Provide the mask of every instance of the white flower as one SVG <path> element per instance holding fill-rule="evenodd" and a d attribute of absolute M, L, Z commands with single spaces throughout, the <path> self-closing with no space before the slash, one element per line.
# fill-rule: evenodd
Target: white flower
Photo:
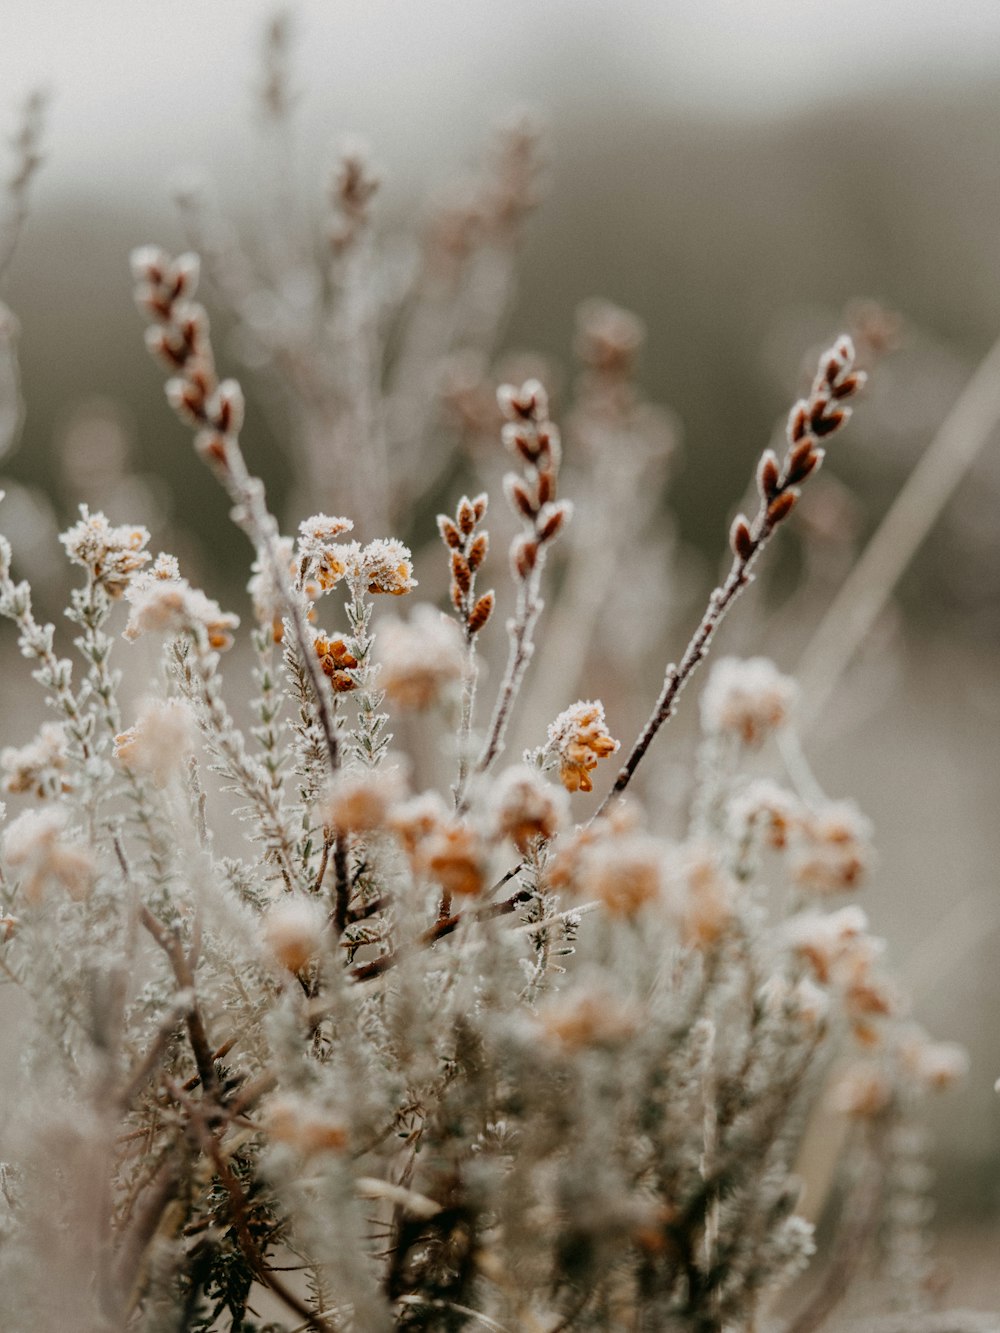
<path fill-rule="evenodd" d="M 140 525 L 112 526 L 103 513 L 90 514 L 86 505 L 80 505 L 81 518 L 76 524 L 59 537 L 71 561 L 88 569 L 95 580 L 113 598 L 121 597 L 133 576 L 151 559 L 145 548 L 150 536 L 148 530 Z"/>
<path fill-rule="evenodd" d="M 66 773 L 68 753 L 65 730 L 61 723 L 45 722 L 34 739 L 21 748 L 5 747 L 0 753 L 0 766 L 6 774 L 3 783 L 4 790 L 11 793 L 33 793 L 39 797 L 69 790 L 70 786 Z"/>
<path fill-rule="evenodd" d="M 132 608 L 124 633 L 125 638 L 133 641 L 146 632 L 159 632 L 171 635 L 205 632 L 210 647 L 222 651 L 233 644 L 232 632 L 239 624 L 239 619 L 235 614 L 223 612 L 217 603 L 200 590 L 192 588 L 186 579 L 148 575 L 128 589 L 126 596 Z"/>
<path fill-rule="evenodd" d="M 26 900 L 35 903 L 41 900 L 47 883 L 58 883 L 73 899 L 80 900 L 86 896 L 93 881 L 95 870 L 92 856 L 85 847 L 65 838 L 67 819 L 65 811 L 56 805 L 39 810 L 24 811 L 8 826 L 3 837 L 4 851 L 9 866 L 21 873 L 21 890 Z"/>
<path fill-rule="evenodd" d="M 414 606 L 409 623 L 394 617 L 387 617 L 378 624 L 376 639 L 378 658 L 382 668 L 379 683 L 391 703 L 401 710 L 423 710 L 433 705 L 450 684 L 461 679 L 465 664 L 465 653 L 460 634 L 456 624 L 428 603 Z"/>
<path fill-rule="evenodd" d="M 714 665 L 701 699 L 702 720 L 705 731 L 710 734 L 729 734 L 737 736 L 747 745 L 756 746 L 788 722 L 799 689 L 792 678 L 782 674 L 769 659 L 759 657 L 746 660 L 728 657 L 721 659 Z"/>
<path fill-rule="evenodd" d="M 145 702 L 133 726 L 115 737 L 114 755 L 122 766 L 136 772 L 150 774 L 157 786 L 163 786 L 182 766 L 194 749 L 195 731 L 194 721 L 186 704 L 177 699 L 152 699 Z"/>

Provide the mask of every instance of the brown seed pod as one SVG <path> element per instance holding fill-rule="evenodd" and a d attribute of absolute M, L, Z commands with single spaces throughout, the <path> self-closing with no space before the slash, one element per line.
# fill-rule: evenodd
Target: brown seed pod
<path fill-rule="evenodd" d="M 458 525 L 463 535 L 468 536 L 473 530 L 476 520 L 475 511 L 472 503 L 468 498 L 463 496 L 459 503 L 456 515 Z"/>

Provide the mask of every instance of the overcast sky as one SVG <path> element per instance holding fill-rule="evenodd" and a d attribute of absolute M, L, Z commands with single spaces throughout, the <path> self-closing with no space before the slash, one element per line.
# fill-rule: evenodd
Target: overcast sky
<path fill-rule="evenodd" d="M 555 94 L 610 108 L 623 97 L 705 105 L 752 114 L 776 114 L 802 101 L 905 77 L 936 79 L 949 72 L 1000 73 L 1000 0 L 733 0 L 448 0 L 301 0 L 288 6 L 297 20 L 299 81 L 308 95 L 301 109 L 306 140 L 331 140 L 335 127 L 365 131 L 391 163 L 417 162 L 434 145 L 461 146 L 516 100 L 543 106 Z M 144 190 L 164 175 L 202 164 L 216 175 L 227 158 L 239 159 L 249 119 L 249 93 L 262 24 L 276 5 L 260 0 L 0 0 L 0 126 L 13 123 L 13 105 L 36 83 L 53 90 L 46 192 L 83 184 L 102 193 L 125 182 Z"/>

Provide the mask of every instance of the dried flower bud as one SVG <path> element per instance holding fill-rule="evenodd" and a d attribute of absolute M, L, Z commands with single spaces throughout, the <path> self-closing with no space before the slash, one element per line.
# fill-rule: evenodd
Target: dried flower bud
<path fill-rule="evenodd" d="M 504 478 L 504 487 L 505 493 L 512 508 L 526 518 L 533 519 L 538 511 L 538 502 L 526 483 L 514 473 L 507 473 Z"/>
<path fill-rule="evenodd" d="M 804 400 L 799 400 L 790 411 L 787 430 L 789 442 L 795 444 L 802 440 L 808 432 L 810 419 L 810 404 Z"/>
<path fill-rule="evenodd" d="M 757 481 L 758 489 L 763 500 L 770 501 L 776 495 L 780 481 L 780 471 L 777 458 L 773 450 L 767 449 L 762 453 L 757 470 Z"/>
<path fill-rule="evenodd" d="M 767 521 L 769 526 L 773 528 L 788 516 L 799 497 L 799 492 L 793 488 L 789 488 L 778 495 L 769 504 L 767 510 Z"/>
<path fill-rule="evenodd" d="M 476 522 L 482 521 L 488 509 L 488 495 L 484 492 L 477 496 L 472 500 Z"/>
<path fill-rule="evenodd" d="M 748 560 L 754 552 L 754 545 L 748 521 L 742 513 L 735 517 L 730 529 L 729 540 L 732 551 L 738 558 L 744 561 Z"/>
<path fill-rule="evenodd" d="M 474 539 L 470 545 L 467 554 L 469 569 L 476 572 L 485 558 L 488 551 L 489 542 L 488 533 L 482 531 Z"/>
<path fill-rule="evenodd" d="M 442 514 L 437 516 L 437 524 L 443 543 L 453 550 L 460 548 L 462 544 L 462 537 L 459 530 L 450 518 Z"/>
<path fill-rule="evenodd" d="M 811 424 L 813 433 L 821 438 L 833 433 L 846 423 L 851 414 L 851 409 L 847 407 L 830 409 L 829 405 L 825 404 L 821 415 L 813 418 Z"/>
<path fill-rule="evenodd" d="M 458 525 L 462 533 L 466 536 L 470 535 L 474 528 L 476 520 L 474 508 L 470 500 L 463 496 L 459 503 L 456 515 Z"/>
<path fill-rule="evenodd" d="M 539 513 L 536 525 L 536 530 L 539 541 L 544 542 L 552 541 L 561 531 L 572 515 L 572 504 L 568 501 L 561 501 L 553 503 L 546 504 Z"/>
<path fill-rule="evenodd" d="M 546 391 L 537 379 L 529 379 L 518 388 L 512 385 L 503 385 L 498 388 L 497 399 L 501 411 L 508 420 L 513 421 L 519 419 L 541 421 L 548 416 L 548 401 Z"/>
<path fill-rule="evenodd" d="M 467 621 L 467 629 L 470 634 L 478 633 L 486 624 L 490 618 L 494 609 L 495 601 L 495 593 L 491 590 L 478 598 Z"/>
<path fill-rule="evenodd" d="M 207 405 L 207 414 L 215 427 L 224 434 L 237 435 L 243 424 L 245 413 L 245 401 L 240 383 L 233 379 L 228 379 L 219 384 L 216 393 Z"/>
<path fill-rule="evenodd" d="M 456 586 L 463 594 L 468 593 L 471 587 L 472 578 L 469 563 L 460 552 L 456 550 L 451 553 L 451 570 L 453 579 Z"/>
<path fill-rule="evenodd" d="M 275 959 L 290 972 L 299 973 L 317 956 L 322 946 L 325 924 L 319 905 L 312 900 L 298 896 L 280 902 L 269 910 L 263 920 L 264 941 Z"/>
<path fill-rule="evenodd" d="M 537 563 L 539 546 L 537 542 L 530 536 L 522 535 L 514 539 L 511 546 L 510 557 L 512 570 L 516 578 L 526 581 Z"/>

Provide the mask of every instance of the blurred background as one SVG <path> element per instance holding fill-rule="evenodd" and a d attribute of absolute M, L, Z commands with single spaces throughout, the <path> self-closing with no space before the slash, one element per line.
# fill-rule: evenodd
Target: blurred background
<path fill-rule="evenodd" d="M 1 295 L 18 319 L 22 421 L 1 421 L 5 528 L 50 617 L 61 607 L 66 580 L 55 536 L 81 500 L 106 506 L 113 521 L 145 521 L 211 594 L 244 612 L 246 549 L 164 401 L 131 299 L 127 254 L 136 243 L 187 244 L 175 197 L 206 199 L 234 231 L 252 236 L 279 222 L 318 235 L 345 131 L 367 139 L 382 183 L 372 211 L 390 276 L 413 264 L 414 236 L 439 218 L 502 118 L 526 105 L 541 123 L 538 205 L 516 238 L 516 280 L 492 337 L 494 362 L 526 351 L 568 401 L 578 303 L 597 294 L 635 313 L 647 329 L 638 380 L 673 440 L 656 550 L 668 539 L 678 576 L 661 590 L 656 555 L 638 592 L 651 633 L 642 650 L 596 661 L 582 691 L 607 697 L 616 735 L 628 737 L 645 714 L 668 655 L 679 653 L 724 551 L 726 527 L 754 466 L 821 344 L 847 325 L 881 329 L 871 390 L 832 457 L 797 538 L 786 538 L 752 610 L 740 607 L 726 630 L 726 650 L 771 655 L 790 670 L 852 562 L 1000 331 L 1000 8 L 991 0 L 949 6 L 865 0 L 662 0 L 422 3 L 305 0 L 289 9 L 278 52 L 281 116 L 269 118 L 264 35 L 274 7 L 256 0 L 175 0 L 167 10 L 120 0 L 4 0 L 0 122 L 15 133 L 22 101 L 38 86 L 50 94 L 30 212 Z M 853 795 L 875 824 L 880 864 L 862 899 L 911 990 L 918 1019 L 972 1052 L 969 1082 L 936 1109 L 939 1213 L 961 1303 L 997 1308 L 1000 1286 L 991 1256 L 1000 1214 L 1000 973 L 995 962 L 1000 935 L 1000 776 L 1000 432 L 994 429 L 805 741 L 812 766 L 831 796 Z M 219 302 L 222 368 L 243 378 L 252 405 L 246 447 L 290 529 L 308 489 L 244 326 Z M 689 782 L 697 708 L 691 697 L 656 772 L 667 798 Z M 423 500 L 402 535 L 418 549 L 432 532 L 431 516 L 458 496 L 451 471 L 422 483 Z M 0 703 L 22 744 L 33 728 L 7 668 Z M 416 569 L 429 597 L 444 587 L 443 561 L 431 551 Z M 445 412 L 429 429 L 461 436 Z"/>

